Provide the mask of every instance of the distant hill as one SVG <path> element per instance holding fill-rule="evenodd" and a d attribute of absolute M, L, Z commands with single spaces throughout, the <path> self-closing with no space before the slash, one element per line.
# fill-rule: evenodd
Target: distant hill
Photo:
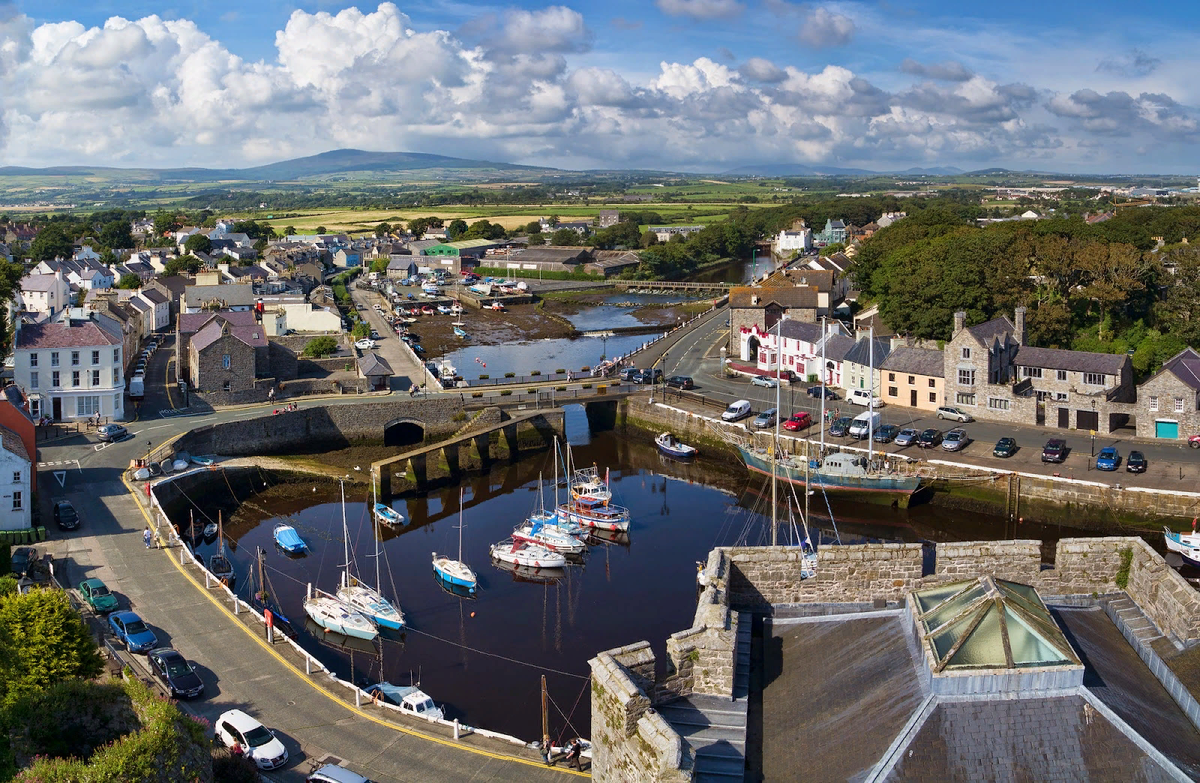
<path fill-rule="evenodd" d="M 857 168 L 846 168 L 818 165 L 794 164 L 759 164 L 740 167 L 720 173 L 724 176 L 795 177 L 818 176 L 862 176 L 893 175 L 926 176 L 955 176 L 963 173 L 961 169 L 950 167 L 910 168 L 904 171 L 875 171 Z"/>
<path fill-rule="evenodd" d="M 129 169 L 89 166 L 64 166 L 41 168 L 15 167 L 0 167 L 0 176 L 83 176 L 113 179 L 125 176 L 142 180 L 209 182 L 226 180 L 243 181 L 286 181 L 356 172 L 368 172 L 376 175 L 389 172 L 407 172 L 426 169 L 488 171 L 523 173 L 546 173 L 560 171 L 556 169 L 460 158 L 431 154 L 403 152 L 374 152 L 350 149 L 340 149 L 302 158 L 292 159 L 250 168 L 236 169 L 183 168 L 173 169 Z"/>
<path fill-rule="evenodd" d="M 903 175 L 924 176 L 955 176 L 963 174 L 963 170 L 952 166 L 946 166 L 944 167 L 930 167 L 926 168 L 918 167 L 913 167 L 901 172 L 892 172 Z"/>

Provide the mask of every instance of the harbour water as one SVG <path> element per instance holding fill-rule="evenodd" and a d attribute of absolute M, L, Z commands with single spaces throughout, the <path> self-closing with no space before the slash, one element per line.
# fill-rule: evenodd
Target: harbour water
<path fill-rule="evenodd" d="M 589 733 L 588 660 L 598 651 L 644 639 L 651 642 L 662 665 L 666 636 L 690 625 L 696 601 L 695 569 L 715 545 L 770 543 L 769 484 L 728 461 L 674 462 L 658 455 L 648 441 L 605 432 L 574 448 L 577 464 L 610 467 L 615 500 L 631 509 L 633 522 L 627 539 L 593 545 L 584 562 L 553 574 L 515 575 L 489 563 L 487 547 L 501 540 L 539 504 L 539 473 L 544 477 L 545 504 L 553 504 L 551 455 L 536 455 L 465 483 L 463 557 L 480 574 L 480 590 L 473 601 L 444 592 L 431 574 L 431 553 L 457 553 L 458 487 L 393 502 L 410 521 L 403 529 L 383 531 L 381 571 L 384 594 L 397 597 L 410 627 L 402 634 L 386 636 L 376 651 L 358 642 L 350 651 L 327 645 L 328 636 L 304 630 L 303 596 L 308 582 L 328 590 L 336 585 L 343 558 L 341 510 L 335 485 L 281 487 L 245 502 L 226 526 L 242 593 L 248 595 L 246 578 L 259 546 L 267 551 L 267 577 L 286 614 L 299 625 L 299 641 L 341 675 L 365 682 L 383 679 L 404 685 L 413 675 L 453 719 L 533 740 L 540 734 L 540 675 L 548 674 L 555 737 Z M 812 496 L 810 538 L 820 546 L 833 542 L 978 540 L 1017 537 L 1053 540 L 1076 532 L 1025 525 L 1019 531 L 999 520 L 924 506 L 904 511 L 823 499 Z M 375 581 L 374 534 L 367 488 L 348 486 L 347 516 L 357 571 L 370 582 Z M 278 520 L 294 525 L 313 550 L 307 557 L 290 558 L 274 548 L 271 531 Z M 784 525 L 778 531 L 780 541 L 795 542 L 801 528 Z M 199 549 L 206 557 L 216 546 L 210 542 Z"/>
<path fill-rule="evenodd" d="M 627 354 L 649 341 L 655 339 L 656 335 L 622 335 L 553 339 L 498 345 L 467 345 L 446 355 L 464 378 L 473 379 L 487 373 L 492 378 L 500 378 L 509 372 L 524 376 L 538 369 L 543 375 L 562 369 L 578 372 L 583 367 L 593 367 L 604 358 Z"/>

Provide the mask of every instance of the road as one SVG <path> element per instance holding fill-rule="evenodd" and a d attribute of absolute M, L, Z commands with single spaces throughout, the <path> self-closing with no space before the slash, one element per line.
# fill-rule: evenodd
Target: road
<path fill-rule="evenodd" d="M 384 298 L 376 292 L 352 286 L 351 296 L 361 314 L 363 313 L 372 329 L 376 330 L 380 336 L 375 350 L 391 367 L 393 371 L 390 388 L 395 391 L 408 390 L 413 382 L 422 383 L 427 381 L 424 365 L 413 359 L 411 353 L 403 349 L 395 331 L 378 311 L 373 310 L 374 303 L 384 304 Z"/>

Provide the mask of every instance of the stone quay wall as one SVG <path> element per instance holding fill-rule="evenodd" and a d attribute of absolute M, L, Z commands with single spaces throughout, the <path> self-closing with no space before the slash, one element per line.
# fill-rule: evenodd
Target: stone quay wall
<path fill-rule="evenodd" d="M 1166 564 L 1162 557 L 1141 539 L 1130 539 L 1133 555 L 1129 570 L 1127 593 L 1164 635 L 1185 646 L 1190 646 L 1200 641 L 1200 595 L 1177 571 Z"/>

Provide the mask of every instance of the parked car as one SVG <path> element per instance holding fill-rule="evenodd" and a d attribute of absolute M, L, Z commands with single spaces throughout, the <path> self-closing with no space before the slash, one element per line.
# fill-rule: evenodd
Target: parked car
<path fill-rule="evenodd" d="M 777 409 L 771 408 L 758 414 L 752 422 L 753 426 L 757 428 L 765 428 L 773 426 L 776 422 L 777 416 Z"/>
<path fill-rule="evenodd" d="M 370 332 L 369 336 L 371 340 L 379 340 L 380 336 L 378 331 L 373 328 Z"/>
<path fill-rule="evenodd" d="M 19 577 L 26 575 L 29 570 L 31 564 L 38 559 L 38 553 L 36 549 L 32 547 L 18 547 L 12 550 L 10 557 L 10 569 L 13 574 Z"/>
<path fill-rule="evenodd" d="M 876 396 L 872 395 L 871 391 L 866 389 L 854 389 L 849 392 L 847 396 L 847 401 L 853 404 L 875 409 L 882 407 L 886 404 L 883 400 Z"/>
<path fill-rule="evenodd" d="M 145 652 L 156 647 L 158 643 L 156 636 L 138 615 L 130 610 L 111 614 L 108 621 L 112 632 L 126 647 L 132 653 Z"/>
<path fill-rule="evenodd" d="M 667 386 L 685 390 L 689 390 L 694 388 L 694 382 L 692 378 L 688 376 L 677 376 L 669 376 L 665 382 Z"/>
<path fill-rule="evenodd" d="M 938 408 L 936 413 L 938 419 L 947 419 L 965 423 L 974 421 L 973 417 L 965 411 L 959 408 L 951 406 L 943 406 Z"/>
<path fill-rule="evenodd" d="M 770 388 L 775 388 L 778 386 L 778 382 L 775 378 L 759 375 L 755 375 L 751 381 L 752 385 Z"/>
<path fill-rule="evenodd" d="M 663 373 L 661 369 L 657 368 L 648 368 L 640 371 L 633 379 L 633 383 L 645 385 L 661 382 L 663 378 Z"/>
<path fill-rule="evenodd" d="M 896 446 L 905 447 L 910 446 L 916 443 L 919 437 L 919 431 L 914 428 L 903 428 L 895 435 L 894 442 Z"/>
<path fill-rule="evenodd" d="M 969 442 L 969 438 L 965 430 L 958 427 L 947 432 L 943 438 L 942 447 L 945 451 L 952 452 L 956 452 L 962 450 Z"/>
<path fill-rule="evenodd" d="M 1013 456 L 1017 450 L 1017 444 L 1014 438 L 1008 437 L 1004 437 L 998 440 L 993 450 L 993 456 L 1001 458 L 1007 458 Z"/>
<path fill-rule="evenodd" d="M 1067 454 L 1067 447 L 1065 441 L 1058 439 L 1052 439 L 1047 442 L 1042 451 L 1041 460 L 1044 463 L 1061 463 L 1065 461 Z"/>
<path fill-rule="evenodd" d="M 850 426 L 854 419 L 849 416 L 843 416 L 833 421 L 829 428 L 829 435 L 836 437 L 843 437 L 847 436 Z"/>
<path fill-rule="evenodd" d="M 78 528 L 80 520 L 77 512 L 69 500 L 61 500 L 54 503 L 53 512 L 54 519 L 59 528 L 63 530 L 73 530 Z"/>
<path fill-rule="evenodd" d="M 354 346 L 360 350 L 370 350 L 376 348 L 377 346 L 376 342 L 369 338 L 362 338 L 354 343 Z"/>
<path fill-rule="evenodd" d="M 825 386 L 815 386 L 807 388 L 807 393 L 810 397 L 819 398 L 823 397 L 832 400 L 840 399 L 837 393 Z"/>
<path fill-rule="evenodd" d="M 158 648 L 147 654 L 152 672 L 168 689 L 173 697 L 183 699 L 199 696 L 203 691 L 204 687 L 202 682 L 191 665 L 180 653 L 170 648 Z"/>
<path fill-rule="evenodd" d="M 216 740 L 228 749 L 236 745 L 241 747 L 244 756 L 253 760 L 260 769 L 276 769 L 288 761 L 288 752 L 282 743 L 272 732 L 251 716 L 238 708 L 224 713 L 217 719 L 215 731 Z"/>
<path fill-rule="evenodd" d="M 1128 457 L 1125 462 L 1126 466 L 1126 471 L 1132 473 L 1144 473 L 1148 465 L 1148 461 L 1142 452 L 1134 450 L 1130 452 Z"/>
<path fill-rule="evenodd" d="M 900 430 L 899 425 L 889 424 L 885 424 L 876 431 L 874 435 L 874 440 L 878 443 L 892 443 Z"/>
<path fill-rule="evenodd" d="M 118 600 L 101 580 L 96 578 L 90 578 L 80 583 L 78 587 L 83 599 L 95 613 L 106 613 L 114 611 L 118 608 Z"/>
<path fill-rule="evenodd" d="M 935 428 L 927 428 L 918 436 L 917 445 L 922 448 L 932 448 L 941 444 L 943 440 L 943 433 L 939 430 Z"/>
<path fill-rule="evenodd" d="M 1113 471 L 1117 470 L 1121 461 L 1120 455 L 1115 447 L 1103 447 L 1097 456 L 1095 465 L 1098 470 L 1107 471 Z"/>
<path fill-rule="evenodd" d="M 620 370 L 619 376 L 621 381 L 628 382 L 633 381 L 634 377 L 640 374 L 640 370 L 633 367 L 625 367 Z"/>
<path fill-rule="evenodd" d="M 1188 445 L 1192 448 L 1200 448 L 1200 434 L 1189 436 L 1188 441 Z"/>
<path fill-rule="evenodd" d="M 335 764 L 326 764 L 312 772 L 305 778 L 306 783 L 372 783 L 371 780 L 343 766 Z"/>
<path fill-rule="evenodd" d="M 128 436 L 128 431 L 124 426 L 117 424 L 104 424 L 98 430 L 98 437 L 101 442 L 116 442 L 122 440 Z"/>
<path fill-rule="evenodd" d="M 794 414 L 782 423 L 782 427 L 789 431 L 796 431 L 808 428 L 812 423 L 811 415 L 806 412 L 801 411 Z"/>
<path fill-rule="evenodd" d="M 752 415 L 751 403 L 747 400 L 738 400 L 733 403 L 721 414 L 722 421 L 735 422 Z"/>

